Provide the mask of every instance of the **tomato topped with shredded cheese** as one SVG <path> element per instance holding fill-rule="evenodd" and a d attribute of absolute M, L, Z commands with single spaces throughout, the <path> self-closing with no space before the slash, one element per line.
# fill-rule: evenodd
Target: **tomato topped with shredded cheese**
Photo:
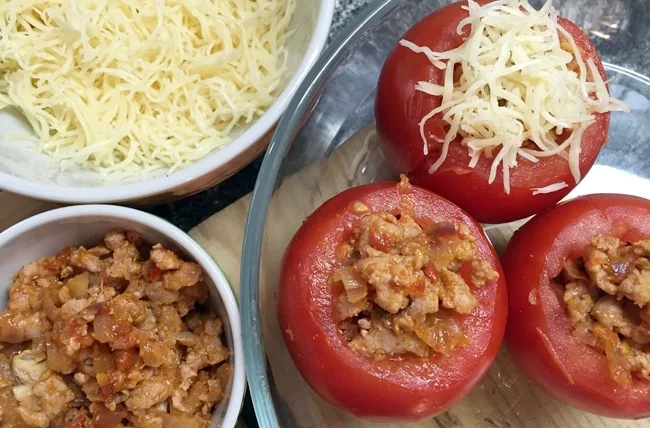
<path fill-rule="evenodd" d="M 592 58 L 585 59 L 573 36 L 558 23 L 558 14 L 549 1 L 538 11 L 525 0 L 499 0 L 482 5 L 470 0 L 462 7 L 470 14 L 458 24 L 457 33 L 462 34 L 470 28 L 469 35 L 461 46 L 445 52 L 436 52 L 425 46 L 420 46 L 406 39 L 400 41 L 400 45 L 428 58 L 433 66 L 444 71 L 444 82 L 440 84 L 424 81 L 417 82 L 417 91 L 441 98 L 441 103 L 422 118 L 419 124 L 426 157 L 430 137 L 442 145 L 440 156 L 429 168 L 429 174 L 437 171 L 446 160 L 449 147 L 459 137 L 469 153 L 469 166 L 474 169 L 481 155 L 493 160 L 488 183 L 495 181 L 499 165 L 503 170 L 504 192 L 510 193 L 509 171 L 521 157 L 535 163 L 542 157 L 561 156 L 567 158 L 575 183 L 581 180 L 579 158 L 583 133 L 595 122 L 595 114 L 616 111 L 629 111 L 629 106 L 610 96 L 606 83 Z M 436 115 L 441 115 L 447 126 L 444 140 L 425 133 L 425 124 Z M 564 188 L 566 183 L 559 182 L 538 190 L 540 194 Z"/>

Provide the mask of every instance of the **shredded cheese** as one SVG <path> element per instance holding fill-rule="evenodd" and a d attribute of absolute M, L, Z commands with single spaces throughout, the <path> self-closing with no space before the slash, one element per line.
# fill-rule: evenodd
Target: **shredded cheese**
<path fill-rule="evenodd" d="M 445 162 L 450 144 L 459 136 L 469 153 L 469 167 L 475 168 L 481 155 L 492 159 L 489 183 L 493 183 L 497 176 L 498 166 L 502 168 L 504 192 L 510 193 L 510 169 L 516 167 L 519 157 L 535 163 L 542 157 L 561 156 L 567 159 L 575 182 L 580 182 L 579 159 L 582 135 L 595 122 L 595 114 L 618 110 L 629 111 L 629 106 L 610 96 L 606 85 L 592 59 L 583 60 L 581 52 L 572 36 L 559 24 L 557 14 L 550 0 L 539 10 L 535 10 L 526 0 L 500 0 L 481 5 L 472 0 L 468 0 L 467 9 L 469 16 L 461 21 L 457 29 L 459 35 L 470 25 L 470 35 L 460 47 L 446 52 L 434 52 L 426 46 L 419 46 L 407 40 L 401 40 L 399 44 L 418 54 L 426 55 L 432 65 L 444 71 L 444 81 L 440 85 L 429 82 L 418 82 L 415 90 L 441 98 L 441 104 L 423 117 L 419 124 L 424 156 L 428 155 L 428 141 L 424 127 L 431 118 L 439 115 L 450 127 L 443 139 L 431 138 L 442 145 L 441 155 L 431 167 L 429 173 L 437 171 Z M 456 66 L 462 69 L 458 82 L 453 79 Z M 569 131 L 568 137 L 558 145 L 557 137 Z M 542 193 L 549 189 L 557 189 L 557 184 L 538 190 Z"/>
<path fill-rule="evenodd" d="M 164 168 L 172 171 L 186 166 L 228 143 L 239 126 L 254 121 L 274 102 L 286 81 L 287 52 L 285 46 L 297 0 L 12 0 L 0 2 L 0 109 L 12 106 L 22 112 L 35 131 L 41 150 L 63 165 L 76 164 L 100 172 L 108 178 L 116 178 Z"/>
<path fill-rule="evenodd" d="M 540 188 L 534 188 L 532 193 L 535 195 L 541 194 L 552 193 L 563 189 L 569 186 L 566 182 L 559 182 Z"/>

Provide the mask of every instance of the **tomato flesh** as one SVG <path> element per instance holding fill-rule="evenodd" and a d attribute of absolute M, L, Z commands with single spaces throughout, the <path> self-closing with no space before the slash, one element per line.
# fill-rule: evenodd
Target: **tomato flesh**
<path fill-rule="evenodd" d="M 502 261 L 509 289 L 509 321 L 505 340 L 514 359 L 521 369 L 551 395 L 564 403 L 589 412 L 610 417 L 625 418 L 650 417 L 650 381 L 635 378 L 631 386 L 618 385 L 610 377 L 607 359 L 604 354 L 582 343 L 573 335 L 568 314 L 551 287 L 550 281 L 559 274 L 566 259 L 577 259 L 596 236 L 609 234 L 629 242 L 650 237 L 650 201 L 630 195 L 588 195 L 572 200 L 536 216 L 515 233 L 502 256 Z"/>
<path fill-rule="evenodd" d="M 307 219 L 292 239 L 283 258 L 278 293 L 279 324 L 289 351 L 301 374 L 314 390 L 331 404 L 357 417 L 383 421 L 398 420 L 411 421 L 429 418 L 445 411 L 468 393 L 481 379 L 494 359 L 503 337 L 507 309 L 505 284 L 498 258 L 480 226 L 457 206 L 430 192 L 416 187 L 383 183 L 363 186 L 347 190 L 326 202 Z M 471 315 L 461 317 L 460 324 L 469 341 L 467 347 L 455 349 L 448 357 L 437 354 L 429 358 L 391 358 L 377 360 L 352 350 L 338 330 L 335 309 L 335 292 L 328 280 L 334 269 L 340 266 L 335 250 L 350 237 L 356 224 L 363 215 L 374 212 L 387 212 L 397 215 L 404 211 L 404 206 L 420 225 L 453 221 L 467 225 L 477 244 L 476 257 L 487 261 L 500 276 L 499 280 L 472 290 L 480 303 Z M 432 267 L 427 271 L 429 275 L 436 275 Z M 363 205 L 369 210 L 358 210 Z"/>
<path fill-rule="evenodd" d="M 416 84 L 422 80 L 442 85 L 445 72 L 433 66 L 425 56 L 398 45 L 387 58 L 379 78 L 375 108 L 377 130 L 385 157 L 397 172 L 407 174 L 412 182 L 439 194 L 458 205 L 479 221 L 485 223 L 502 223 L 528 217 L 554 205 L 571 191 L 576 185 L 567 161 L 559 156 L 541 158 L 536 164 L 520 157 L 517 167 L 510 169 L 510 194 L 505 194 L 501 167 L 492 185 L 488 183 L 492 160 L 482 156 L 474 169 L 469 167 L 470 156 L 467 149 L 460 144 L 460 136 L 450 144 L 447 159 L 438 171 L 430 174 L 429 169 L 440 156 L 442 145 L 432 139 L 428 140 L 428 155 L 425 156 L 419 128 L 420 120 L 432 110 L 440 106 L 441 99 L 415 90 Z M 421 46 L 426 46 L 439 53 L 459 47 L 467 34 L 457 35 L 457 27 L 460 21 L 468 16 L 468 12 L 460 8 L 467 2 L 457 2 L 433 12 L 409 30 L 402 38 Z M 611 114 L 596 114 L 596 122 L 586 130 L 582 139 L 580 159 L 580 170 L 583 177 L 593 165 L 602 146 L 606 144 Z M 576 25 L 561 17 L 558 23 L 569 32 L 582 52 L 584 61 L 592 59 L 605 81 L 605 72 L 597 52 L 587 37 Z M 424 133 L 442 139 L 446 133 L 442 115 L 437 115 L 427 122 Z M 534 195 L 532 190 L 561 182 L 567 183 L 568 187 L 556 192 Z"/>

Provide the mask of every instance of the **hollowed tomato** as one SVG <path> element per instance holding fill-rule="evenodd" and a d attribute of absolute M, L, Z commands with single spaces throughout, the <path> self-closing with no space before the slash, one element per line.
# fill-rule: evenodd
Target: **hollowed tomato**
<path fill-rule="evenodd" d="M 474 169 L 468 166 L 470 158 L 467 148 L 462 146 L 459 137 L 450 144 L 446 160 L 438 170 L 430 174 L 429 169 L 440 156 L 442 145 L 430 138 L 428 142 L 428 153 L 425 157 L 419 127 L 420 120 L 432 110 L 440 106 L 441 99 L 415 90 L 419 80 L 442 85 L 445 72 L 433 66 L 424 54 L 417 54 L 398 44 L 390 54 L 384 65 L 379 78 L 375 108 L 377 130 L 385 157 L 397 172 L 406 174 L 413 183 L 437 193 L 458 205 L 479 221 L 486 223 L 501 223 L 528 217 L 554 205 L 571 191 L 576 184 L 566 159 L 559 156 L 540 158 L 537 164 L 525 159 L 519 159 L 518 166 L 510 169 L 510 194 L 505 194 L 501 167 L 492 185 L 488 183 L 492 161 L 482 155 Z M 428 47 L 435 52 L 443 52 L 459 47 L 469 34 L 457 34 L 458 23 L 469 15 L 462 7 L 468 3 L 462 1 L 437 10 L 412 27 L 402 38 L 418 45 Z M 610 113 L 597 114 L 595 122 L 585 132 L 582 138 L 580 158 L 580 172 L 583 177 L 593 165 L 602 146 L 606 144 L 610 118 Z M 597 52 L 587 37 L 576 25 L 560 17 L 558 23 L 571 34 L 586 61 L 591 58 L 605 80 L 605 73 Z M 447 131 L 441 114 L 426 122 L 425 135 L 443 139 Z M 561 182 L 567 183 L 568 187 L 555 192 L 534 195 L 532 190 Z"/>
<path fill-rule="evenodd" d="M 557 277 L 566 261 L 581 256 L 586 246 L 599 235 L 611 235 L 627 242 L 633 242 L 650 237 L 650 201 L 633 196 L 600 194 L 587 196 L 572 200 L 536 216 L 515 233 L 502 256 L 503 266 L 509 288 L 509 321 L 506 334 L 506 343 L 514 359 L 522 370 L 555 398 L 569 405 L 592 413 L 619 418 L 637 418 L 650 416 L 650 381 L 634 378 L 631 385 L 622 385 L 611 379 L 605 354 L 583 343 L 573 334 L 567 309 L 554 291 L 551 280 Z"/>
<path fill-rule="evenodd" d="M 501 342 L 505 328 L 507 296 L 499 260 L 479 224 L 454 204 L 426 190 L 403 183 L 381 183 L 352 188 L 330 199 L 308 217 L 290 242 L 283 259 L 277 297 L 279 322 L 288 349 L 297 367 L 308 384 L 329 403 L 357 417 L 378 420 L 417 420 L 431 417 L 445 411 L 465 396 L 481 379 L 494 359 Z M 430 357 L 402 356 L 398 358 L 375 359 L 353 350 L 339 331 L 335 312 L 336 290 L 328 281 L 333 271 L 342 264 L 336 254 L 338 247 L 350 237 L 362 217 L 368 213 L 381 213 L 397 215 L 407 212 L 420 226 L 448 221 L 466 225 L 476 242 L 476 257 L 487 261 L 500 278 L 472 291 L 478 300 L 478 305 L 471 314 L 457 317 L 468 340 L 468 345 L 453 350 L 448 356 L 434 354 Z"/>

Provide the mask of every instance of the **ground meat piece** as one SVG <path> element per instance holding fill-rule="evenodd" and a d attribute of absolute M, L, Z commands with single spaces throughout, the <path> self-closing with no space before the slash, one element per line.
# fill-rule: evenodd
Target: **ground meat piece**
<path fill-rule="evenodd" d="M 221 400 L 224 394 L 224 386 L 215 376 L 211 377 L 207 371 L 202 370 L 198 374 L 197 379 L 184 396 L 172 400 L 174 408 L 186 413 L 195 413 L 199 412 L 203 414 L 209 414 L 209 409 L 215 403 Z"/>
<path fill-rule="evenodd" d="M 131 423 L 129 426 L 140 428 L 164 428 L 164 417 L 162 412 L 156 411 L 138 411 L 131 413 L 127 416 Z M 190 428 L 186 425 L 176 425 L 185 428 Z"/>
<path fill-rule="evenodd" d="M 368 283 L 373 285 L 376 292 L 375 303 L 390 313 L 396 313 L 407 306 L 409 302 L 408 297 L 408 292 L 406 289 L 392 286 L 398 281 L 403 282 L 411 282 L 415 279 L 407 276 L 409 273 L 400 262 L 402 258 L 398 256 L 385 256 L 381 257 L 373 257 L 360 260 L 356 265 L 361 275 Z M 400 275 L 400 278 L 394 277 L 394 273 Z M 398 265 L 401 269 L 397 272 Z"/>
<path fill-rule="evenodd" d="M 193 286 L 183 288 L 180 290 L 178 298 L 174 305 L 179 315 L 182 317 L 195 308 L 197 304 L 203 304 L 207 302 L 209 298 L 208 288 L 206 282 L 200 282 Z"/>
<path fill-rule="evenodd" d="M 32 386 L 24 385 L 14 388 L 14 394 L 20 404 L 18 411 L 24 421 L 30 425 L 44 428 L 48 427 L 50 421 L 67 409 L 68 404 L 74 399 L 74 395 L 59 375 L 53 374 L 46 379 L 37 383 Z"/>
<path fill-rule="evenodd" d="M 147 306 L 144 319 L 139 323 L 135 326 L 140 330 L 145 331 L 149 331 L 154 329 L 157 325 L 157 320 L 152 310 Z"/>
<path fill-rule="evenodd" d="M 43 336 L 47 331 L 51 329 L 52 324 L 45 313 L 41 312 L 28 313 L 24 314 L 20 312 L 10 311 L 0 313 L 0 341 L 11 343 L 20 343 L 25 341 Z"/>
<path fill-rule="evenodd" d="M 640 307 L 642 307 L 650 303 L 650 270 L 645 270 L 639 271 L 638 269 L 634 269 L 631 274 L 624 279 L 620 284 L 617 293 L 619 297 L 626 297 L 631 300 Z"/>
<path fill-rule="evenodd" d="M 411 297 L 411 303 L 405 312 L 411 317 L 422 322 L 426 317 L 426 315 L 438 312 L 439 308 L 439 297 L 435 286 L 427 279 L 425 282 L 425 292 L 420 296 Z"/>
<path fill-rule="evenodd" d="M 87 321 L 84 318 L 77 316 L 70 318 L 63 318 L 55 322 L 53 327 L 51 339 L 62 346 L 68 356 L 72 356 L 81 349 L 89 347 L 94 343 L 94 339 L 90 332 Z"/>
<path fill-rule="evenodd" d="M 626 257 L 619 249 L 622 243 L 619 239 L 611 236 L 599 236 L 585 249 L 584 266 L 587 272 L 598 288 L 611 295 L 616 295 L 618 284 L 621 278 L 621 273 L 612 267 L 612 262 L 622 260 Z"/>
<path fill-rule="evenodd" d="M 91 305 L 91 301 L 87 299 L 70 299 L 63 304 L 59 310 L 55 312 L 55 319 L 64 319 L 73 317 L 79 314 L 88 307 Z"/>
<path fill-rule="evenodd" d="M 28 284 L 36 279 L 50 276 L 59 277 L 63 269 L 67 267 L 69 261 L 66 256 L 54 256 L 52 257 L 45 257 L 35 262 L 25 265 L 17 275 L 15 281 L 17 284 Z"/>
<path fill-rule="evenodd" d="M 178 364 L 179 360 L 179 357 L 174 348 L 169 346 L 163 342 L 159 341 L 154 337 L 140 342 L 140 350 L 139 354 L 145 365 L 156 368 L 165 365 L 171 365 Z"/>
<path fill-rule="evenodd" d="M 19 405 L 18 401 L 16 400 L 11 387 L 0 389 L 0 423 L 2 427 L 13 428 L 27 428 L 27 425 L 18 411 Z"/>
<path fill-rule="evenodd" d="M 358 248 L 362 257 L 367 257 L 368 247 L 384 252 L 386 252 L 393 246 L 406 239 L 414 237 L 422 233 L 422 229 L 410 217 L 404 216 L 398 220 L 395 216 L 387 213 L 370 215 L 362 217 L 360 224 L 359 229 L 356 233 L 358 236 Z"/>
<path fill-rule="evenodd" d="M 33 280 L 29 280 L 19 275 L 19 279 L 24 279 L 24 281 L 16 281 L 9 292 L 9 296 L 8 309 L 12 311 L 19 311 L 23 312 L 41 309 L 40 290 L 34 284 Z"/>
<path fill-rule="evenodd" d="M 457 312 L 463 314 L 470 314 L 478 304 L 478 301 L 471 291 L 468 285 L 460 275 L 445 268 L 439 271 L 444 287 L 440 297 L 444 308 L 453 309 Z"/>
<path fill-rule="evenodd" d="M 633 328 L 635 327 L 634 322 L 624 309 L 622 302 L 618 301 L 614 297 L 607 295 L 598 300 L 593 306 L 589 314 L 598 322 L 604 326 L 609 328 L 625 336 L 631 336 Z"/>
<path fill-rule="evenodd" d="M 107 272 L 110 277 L 115 278 L 128 280 L 129 278 L 138 277 L 140 273 L 141 265 L 137 262 L 139 254 L 135 248 L 127 246 L 119 249 L 113 254 L 113 261 Z"/>
<path fill-rule="evenodd" d="M 633 372 L 638 372 L 641 376 L 646 378 L 650 378 L 650 355 L 646 352 L 635 349 L 630 349 L 630 352 L 626 359 L 627 365 L 628 365 L 627 369 Z"/>
<path fill-rule="evenodd" d="M 633 244 L 634 251 L 637 256 L 641 256 L 646 257 L 650 256 L 650 240 L 646 239 L 642 240 L 641 240 L 634 243 Z"/>
<path fill-rule="evenodd" d="M 139 299 L 145 298 L 145 292 L 146 288 L 149 283 L 149 281 L 142 278 L 132 278 L 128 285 L 123 292 L 131 294 L 135 296 Z"/>
<path fill-rule="evenodd" d="M 471 262 L 472 276 L 472 282 L 475 286 L 480 287 L 484 286 L 486 283 L 498 280 L 499 279 L 499 275 L 491 266 L 487 261 L 483 260 L 475 260 Z"/>
<path fill-rule="evenodd" d="M 100 244 L 88 250 L 88 253 L 99 258 L 104 258 L 112 253 L 112 250 L 105 246 Z"/>
<path fill-rule="evenodd" d="M 202 278 L 202 269 L 198 264 L 190 262 L 183 262 L 179 269 L 173 271 L 167 272 L 163 275 L 163 281 L 165 289 L 177 291 L 183 288 L 192 286 L 198 283 Z"/>
<path fill-rule="evenodd" d="M 424 357 L 428 356 L 428 349 L 427 345 L 412 333 L 404 333 L 396 336 L 391 330 L 383 328 L 375 328 L 371 330 L 365 330 L 367 333 L 357 336 L 349 342 L 349 346 L 353 349 L 364 354 L 379 357 L 384 357 L 392 355 L 399 355 L 409 353 L 420 357 Z"/>
<path fill-rule="evenodd" d="M 150 253 L 150 257 L 157 267 L 162 270 L 178 270 L 181 266 L 182 262 L 173 252 L 168 250 L 158 243 L 157 245 L 153 246 Z"/>
<path fill-rule="evenodd" d="M 185 327 L 181 318 L 179 314 L 176 310 L 174 306 L 168 305 L 160 307 L 160 313 L 158 317 L 158 328 L 160 331 L 164 331 L 168 333 L 176 333 L 184 331 Z"/>
<path fill-rule="evenodd" d="M 140 300 L 132 294 L 125 292 L 110 300 L 109 307 L 114 317 L 119 320 L 126 321 L 131 324 L 137 324 L 145 320 L 146 316 L 147 305 L 146 302 Z"/>
<path fill-rule="evenodd" d="M 142 269 L 142 264 L 139 262 L 140 254 L 137 248 L 122 235 L 120 238 L 114 237 L 115 240 L 110 243 L 107 240 L 107 245 L 113 252 L 112 260 L 106 270 L 109 277 L 127 280 L 138 277 Z"/>
<path fill-rule="evenodd" d="M 563 299 L 567 307 L 572 326 L 589 321 L 589 315 L 594 305 L 594 303 L 590 295 L 586 284 L 581 282 L 573 282 L 566 285 L 566 290 Z"/>
<path fill-rule="evenodd" d="M 199 370 L 203 369 L 209 366 L 218 364 L 226 360 L 229 356 L 228 349 L 224 347 L 219 337 L 222 333 L 223 327 L 221 320 L 210 314 L 205 316 L 204 323 L 198 326 L 193 332 L 197 339 L 196 343 L 192 346 L 188 347 L 186 359 L 181 365 L 180 369 L 180 373 L 183 380 L 181 387 L 186 390 L 190 383 L 188 382 L 196 376 Z"/>
<path fill-rule="evenodd" d="M 148 298 L 153 302 L 159 305 L 164 305 L 171 304 L 177 301 L 179 297 L 179 292 L 176 290 L 171 290 L 164 287 L 161 281 L 156 282 L 148 283 L 145 288 L 145 293 Z"/>
<path fill-rule="evenodd" d="M 633 329 L 631 337 L 632 341 L 637 343 L 641 345 L 646 345 L 650 344 L 650 325 L 643 323 L 641 325 L 637 326 Z"/>
<path fill-rule="evenodd" d="M 96 273 L 100 272 L 102 269 L 102 263 L 98 256 L 91 253 L 83 247 L 81 247 L 73 253 L 70 258 L 72 265 L 85 270 L 89 272 Z"/>
<path fill-rule="evenodd" d="M 149 379 L 144 380 L 138 384 L 136 388 L 132 391 L 130 396 L 126 403 L 127 408 L 132 411 L 145 410 L 152 408 L 155 405 L 169 398 L 175 390 L 177 383 L 177 372 L 175 368 L 171 366 L 164 366 L 159 374 L 155 375 Z"/>
<path fill-rule="evenodd" d="M 108 248 L 112 251 L 114 251 L 121 247 L 126 241 L 126 236 L 124 231 L 118 230 L 115 230 L 108 232 L 104 239 L 104 243 L 105 243 L 107 248 Z"/>

